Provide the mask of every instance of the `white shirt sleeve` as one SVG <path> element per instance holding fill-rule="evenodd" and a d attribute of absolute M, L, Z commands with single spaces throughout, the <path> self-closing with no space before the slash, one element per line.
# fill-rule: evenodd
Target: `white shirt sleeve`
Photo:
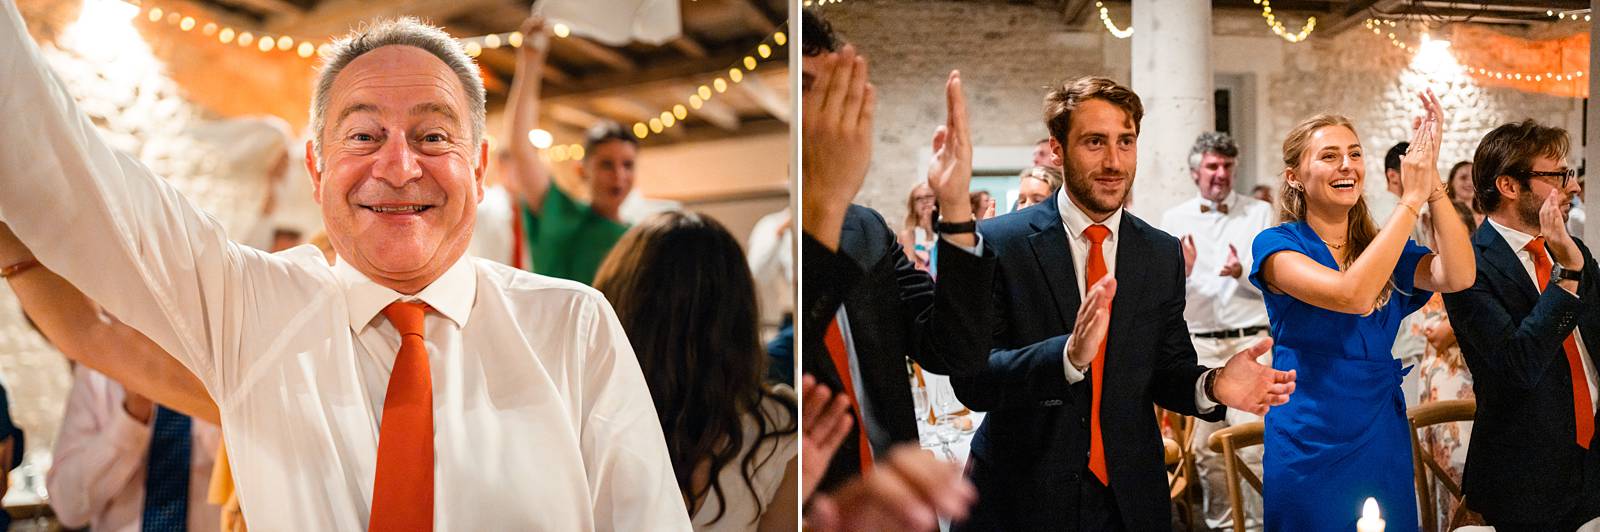
<path fill-rule="evenodd" d="M 1211 412 L 1219 405 L 1206 397 L 1204 386 L 1207 374 L 1221 370 L 1218 368 L 1213 368 L 1202 374 L 1200 378 L 1196 380 L 1195 387 L 1195 401 L 1198 414 L 1206 414 Z"/>
<path fill-rule="evenodd" d="M 112 387 L 120 387 L 107 378 L 79 365 L 74 372 L 74 382 L 68 397 L 65 413 L 53 452 L 53 463 L 47 474 L 46 485 L 51 495 L 49 503 L 63 525 L 73 528 L 85 527 L 108 507 L 113 497 L 120 493 L 144 465 L 151 436 L 151 427 L 132 418 L 121 406 L 124 396 Z"/>
<path fill-rule="evenodd" d="M 38 259 L 126 323 L 145 334 L 199 376 L 220 404 L 227 397 L 219 393 L 221 383 L 239 381 L 232 363 L 259 307 L 281 303 L 285 287 L 245 281 L 243 264 L 269 255 L 229 241 L 220 225 L 138 161 L 110 147 L 51 70 L 25 29 L 14 3 L 6 2 L 0 14 L 0 79 L 6 80 L 0 99 L 0 133 L 10 140 L 0 154 L 0 216 Z M 257 291 L 270 294 L 266 300 L 256 299 Z"/>
<path fill-rule="evenodd" d="M 588 323 L 580 325 L 578 333 L 592 341 L 583 360 L 583 390 L 580 401 L 581 445 L 594 511 L 593 522 L 597 531 L 655 530 L 690 530 L 689 517 L 681 496 L 651 395 L 635 354 L 611 306 L 601 296 L 588 297 L 586 308 L 577 309 Z"/>
<path fill-rule="evenodd" d="M 1070 358 L 1066 345 L 1070 345 L 1070 335 L 1068 344 L 1064 345 L 1062 353 L 1065 377 L 1066 381 L 1069 385 L 1075 384 L 1082 381 L 1086 378 L 1085 374 L 1074 366 Z"/>

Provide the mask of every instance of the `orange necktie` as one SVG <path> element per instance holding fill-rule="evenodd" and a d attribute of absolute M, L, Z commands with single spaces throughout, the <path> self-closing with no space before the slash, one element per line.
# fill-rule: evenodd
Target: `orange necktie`
<path fill-rule="evenodd" d="M 1091 365 L 1091 384 L 1090 444 L 1089 469 L 1102 484 L 1109 485 L 1104 446 L 1101 427 L 1101 416 L 1103 377 L 1106 344 L 1103 340 Z M 1085 229 L 1084 234 L 1090 241 L 1090 245 L 1085 270 L 1085 293 L 1107 274 L 1107 269 L 1101 243 L 1110 235 L 1110 230 L 1102 224 L 1094 224 Z"/>
<path fill-rule="evenodd" d="M 837 318 L 831 320 L 824 337 L 824 345 L 827 350 L 842 384 L 843 392 L 850 398 L 857 422 L 860 471 L 864 473 L 870 471 L 872 464 L 872 456 L 865 423 L 853 387 L 853 381 L 848 358 L 848 353 Z"/>
<path fill-rule="evenodd" d="M 1589 449 L 1594 433 L 1594 416 L 1582 359 L 1578 349 L 1575 335 L 1568 335 L 1563 344 L 1572 381 L 1577 444 L 1585 449 Z M 1553 264 L 1546 251 L 1544 237 L 1536 237 L 1523 248 L 1533 257 L 1535 274 L 1538 281 L 1537 287 L 1540 292 L 1544 291 L 1548 283 Z"/>
<path fill-rule="evenodd" d="M 433 527 L 433 463 L 434 459 L 431 373 L 423 335 L 426 305 L 421 303 L 395 302 L 384 308 L 383 314 L 401 334 L 401 344 L 387 388 L 381 422 L 371 516 L 369 522 L 369 532 L 428 531 Z"/>

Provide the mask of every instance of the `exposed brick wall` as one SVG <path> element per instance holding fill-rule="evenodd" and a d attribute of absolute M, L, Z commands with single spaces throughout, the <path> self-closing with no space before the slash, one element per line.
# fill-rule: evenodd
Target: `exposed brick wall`
<path fill-rule="evenodd" d="M 976 147 L 1026 145 L 1044 135 L 1040 106 L 1045 87 L 1055 80 L 1094 73 L 1127 82 L 1130 56 L 1129 42 L 1111 37 L 1095 18 L 1083 27 L 1068 27 L 1059 13 L 1045 7 L 993 3 L 891 0 L 846 2 L 823 7 L 824 17 L 869 57 L 872 78 L 879 90 L 876 145 L 868 179 L 857 201 L 881 211 L 889 221 L 903 220 L 907 192 L 917 180 L 918 156 L 944 118 L 942 82 L 950 69 L 962 69 L 973 120 L 973 140 Z M 1380 213 L 1393 205 L 1384 190 L 1381 155 L 1396 141 L 1407 139 L 1410 120 L 1420 109 L 1412 94 L 1428 84 L 1426 75 L 1412 68 L 1410 55 L 1358 26 L 1330 40 L 1315 33 L 1308 43 L 1288 44 L 1269 33 L 1257 12 L 1224 11 L 1213 14 L 1213 65 L 1219 74 L 1240 74 L 1255 84 L 1257 106 L 1236 100 L 1236 104 L 1255 108 L 1256 135 L 1243 140 L 1258 175 L 1240 177 L 1244 181 L 1277 182 L 1282 138 L 1297 120 L 1319 111 L 1337 112 L 1351 116 L 1368 151 L 1368 196 Z M 1581 124 L 1581 100 L 1525 93 L 1506 88 L 1483 87 L 1460 75 L 1434 80 L 1432 87 L 1448 87 L 1441 96 L 1449 121 L 1440 162 L 1442 172 L 1456 161 L 1468 158 L 1482 135 L 1499 123 L 1529 117 L 1567 127 L 1578 140 Z M 1164 179 L 1179 187 L 1193 187 L 1187 176 L 1160 176 L 1140 173 L 1138 179 Z M 1131 20 L 1125 7 L 1113 7 L 1113 18 L 1124 26 Z M 1134 210 L 1147 218 L 1159 217 L 1159 208 L 1140 205 Z M 1298 16 L 1284 21 L 1298 27 Z"/>

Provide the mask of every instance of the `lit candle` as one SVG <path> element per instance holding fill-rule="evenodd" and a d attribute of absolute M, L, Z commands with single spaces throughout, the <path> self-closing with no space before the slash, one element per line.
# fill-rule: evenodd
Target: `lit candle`
<path fill-rule="evenodd" d="M 1380 518 L 1378 505 L 1375 498 L 1370 497 L 1366 499 L 1362 512 L 1362 516 L 1357 523 L 1357 532 L 1383 532 L 1385 529 L 1385 521 Z"/>

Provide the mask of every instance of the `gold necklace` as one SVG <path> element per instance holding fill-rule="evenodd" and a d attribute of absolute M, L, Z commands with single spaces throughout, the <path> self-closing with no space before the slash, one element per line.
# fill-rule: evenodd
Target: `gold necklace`
<path fill-rule="evenodd" d="M 1319 237 L 1325 244 L 1333 249 L 1337 250 L 1341 250 L 1345 245 L 1345 243 L 1334 244 L 1323 239 Z"/>

